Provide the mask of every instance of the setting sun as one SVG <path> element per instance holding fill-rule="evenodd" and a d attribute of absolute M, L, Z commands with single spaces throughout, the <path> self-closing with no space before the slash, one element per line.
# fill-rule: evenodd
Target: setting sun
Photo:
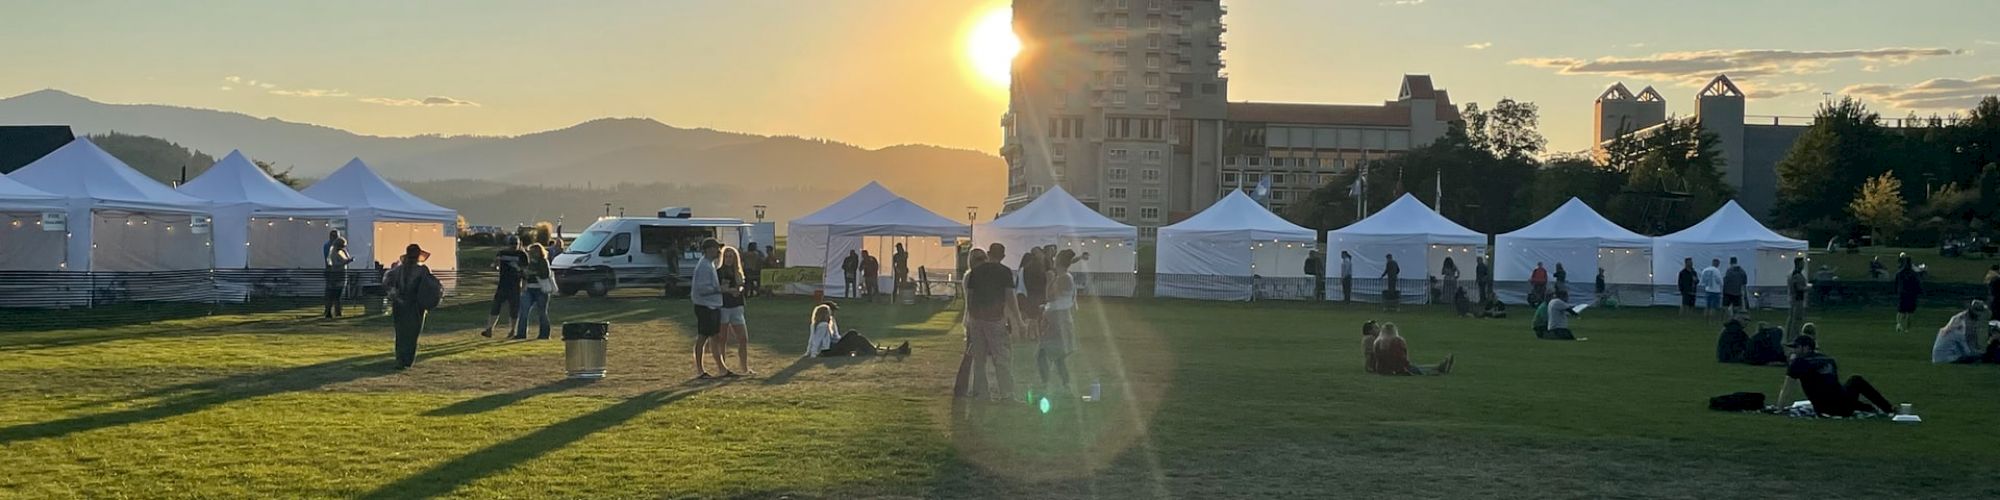
<path fill-rule="evenodd" d="M 1010 80 L 1011 66 L 1014 56 L 1019 52 L 1021 44 L 1013 32 L 1010 7 L 1002 6 L 983 13 L 972 26 L 966 37 L 966 51 L 967 62 L 974 71 L 987 82 L 999 88 L 1005 88 Z"/>

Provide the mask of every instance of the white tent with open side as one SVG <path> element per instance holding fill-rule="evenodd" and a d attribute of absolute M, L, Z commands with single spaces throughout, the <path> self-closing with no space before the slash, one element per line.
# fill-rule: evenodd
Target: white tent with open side
<path fill-rule="evenodd" d="M 822 284 L 828 297 L 848 297 L 841 266 L 848 253 L 865 251 L 877 259 L 880 269 L 877 278 L 878 289 L 886 293 L 892 289 L 893 271 L 892 257 L 895 244 L 903 244 L 910 255 L 908 263 L 912 279 L 916 279 L 920 268 L 931 275 L 954 276 L 957 260 L 957 238 L 970 238 L 971 232 L 968 226 L 936 214 L 904 198 L 897 198 L 845 220 L 822 225 L 826 234 L 818 242 L 823 250 L 816 263 L 826 270 Z M 803 253 L 789 259 L 793 262 L 808 263 Z M 857 281 L 866 277 L 857 270 Z M 941 288 L 930 293 L 949 293 Z"/>
<path fill-rule="evenodd" d="M 1069 249 L 1088 258 L 1072 266 L 1071 271 L 1078 279 L 1078 285 L 1091 295 L 1131 297 L 1136 284 L 1135 269 L 1138 228 L 1117 222 L 1087 207 L 1058 186 L 1050 189 L 1026 205 L 989 223 L 974 226 L 975 248 L 982 248 L 991 243 L 1003 243 L 1011 255 L 1024 252 L 1031 247 L 1054 245 L 1059 249 Z"/>
<path fill-rule="evenodd" d="M 61 271 L 65 266 L 68 235 L 67 228 L 62 225 L 45 225 L 45 219 L 67 220 L 67 199 L 63 196 L 47 192 L 28 186 L 0 174 L 0 271 Z"/>
<path fill-rule="evenodd" d="M 320 252 L 335 219 L 346 218 L 346 208 L 310 198 L 281 183 L 253 163 L 238 151 L 232 151 L 205 172 L 177 189 L 183 193 L 213 202 L 216 269 L 320 269 L 325 264 Z"/>
<path fill-rule="evenodd" d="M 1653 263 L 1655 302 L 1662 304 L 1678 304 L 1678 276 L 1684 258 L 1694 258 L 1698 269 L 1706 267 L 1711 260 L 1721 260 L 1719 268 L 1727 271 L 1730 258 L 1736 258 L 1749 276 L 1749 297 L 1745 297 L 1752 307 L 1788 307 L 1784 297 L 1786 281 L 1792 268 L 1792 258 L 1807 256 L 1807 242 L 1782 236 L 1765 227 L 1732 200 L 1702 221 L 1684 230 L 1656 238 L 1653 249 Z"/>
<path fill-rule="evenodd" d="M 821 209 L 790 221 L 787 228 L 786 266 L 791 267 L 818 267 L 822 265 L 822 256 L 827 253 L 828 225 L 844 221 L 901 198 L 876 182 L 871 181 L 851 194 Z"/>
<path fill-rule="evenodd" d="M 1232 192 L 1201 212 L 1182 221 L 1159 229 L 1156 261 L 1155 296 L 1166 297 L 1245 301 L 1263 298 L 1284 299 L 1311 299 L 1314 288 L 1310 275 L 1303 268 L 1317 242 L 1317 232 L 1291 223 L 1274 214 L 1240 191 Z"/>
<path fill-rule="evenodd" d="M 1353 266 L 1352 300 L 1371 302 L 1381 301 L 1386 285 L 1383 275 L 1388 256 L 1393 255 L 1400 270 L 1396 281 L 1402 304 L 1427 303 L 1426 283 L 1430 276 L 1442 276 L 1443 263 L 1449 258 L 1460 271 L 1459 287 L 1473 287 L 1477 256 L 1485 254 L 1486 236 L 1452 222 L 1411 195 L 1406 195 L 1359 222 L 1327 233 L 1327 300 L 1345 300 L 1340 280 L 1342 251 L 1351 255 Z"/>
<path fill-rule="evenodd" d="M 392 266 L 410 243 L 416 243 L 433 255 L 426 263 L 444 281 L 447 288 L 455 288 L 457 259 L 457 212 L 431 203 L 389 183 L 357 158 L 301 192 L 314 199 L 345 208 L 344 232 L 355 262 L 351 269 L 373 269 L 378 262 L 382 269 Z"/>
<path fill-rule="evenodd" d="M 213 266 L 209 202 L 177 192 L 135 170 L 81 137 L 9 175 L 14 180 L 34 188 L 66 197 L 68 208 L 64 225 L 68 230 L 67 270 L 101 273 L 207 270 Z"/>
<path fill-rule="evenodd" d="M 1653 303 L 1652 238 L 1630 231 L 1603 217 L 1580 199 L 1573 198 L 1540 220 L 1524 228 L 1494 237 L 1495 294 L 1504 302 L 1519 304 L 1526 303 L 1531 288 L 1528 282 L 1536 265 L 1540 262 L 1551 275 L 1559 264 L 1566 270 L 1573 302 L 1593 302 L 1594 277 L 1598 269 L 1604 269 L 1608 290 L 1623 305 L 1649 305 Z"/>

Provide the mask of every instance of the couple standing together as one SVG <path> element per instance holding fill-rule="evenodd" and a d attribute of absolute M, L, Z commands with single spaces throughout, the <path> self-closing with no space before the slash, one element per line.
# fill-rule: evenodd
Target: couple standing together
<path fill-rule="evenodd" d="M 1013 271 L 1005 266 L 1006 246 L 995 242 L 984 252 L 975 249 L 968 261 L 970 266 L 963 283 L 966 296 L 966 351 L 956 378 L 954 397 L 1009 399 L 1014 391 L 1010 362 L 1010 336 L 1039 337 L 1037 360 L 1044 386 L 1050 386 L 1049 372 L 1052 367 L 1061 381 L 1060 388 L 1045 388 L 1044 392 L 1065 392 L 1070 384 L 1066 358 L 1076 350 L 1072 312 L 1076 305 L 1076 285 L 1069 269 L 1077 257 L 1073 251 L 1049 252 L 1031 250 L 1022 261 L 1023 273 L 1043 273 L 1035 276 L 1023 275 L 1018 287 Z M 990 389 L 986 379 L 989 363 L 996 383 Z M 1047 260 L 1047 267 L 1028 264 Z"/>

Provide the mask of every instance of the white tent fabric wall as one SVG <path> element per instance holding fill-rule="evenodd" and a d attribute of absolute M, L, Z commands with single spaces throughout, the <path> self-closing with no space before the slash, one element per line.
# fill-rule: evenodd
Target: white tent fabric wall
<path fill-rule="evenodd" d="M 425 264 L 439 275 L 447 289 L 455 289 L 457 264 L 457 212 L 431 203 L 407 192 L 383 179 L 357 158 L 300 193 L 317 200 L 347 209 L 343 233 L 348 239 L 350 252 L 357 260 L 349 269 L 374 269 L 378 262 L 383 269 L 392 266 L 408 244 L 417 243 L 433 255 Z"/>
<path fill-rule="evenodd" d="M 1348 252 L 1352 256 L 1353 274 L 1352 301 L 1379 302 L 1387 286 L 1383 276 L 1389 256 L 1393 255 L 1400 269 L 1397 282 L 1401 303 L 1414 304 L 1427 302 L 1426 286 L 1429 276 L 1440 276 L 1443 259 L 1451 258 L 1460 272 L 1459 287 L 1472 287 L 1476 262 L 1469 259 L 1485 253 L 1486 237 L 1463 227 L 1438 214 L 1413 196 L 1406 194 L 1378 212 L 1355 224 L 1327 233 L 1327 300 L 1343 300 L 1341 284 L 1341 252 Z"/>
<path fill-rule="evenodd" d="M 869 250 L 878 260 L 882 285 L 890 284 L 885 280 L 894 279 L 890 253 L 874 254 L 878 251 L 889 252 L 895 241 L 907 241 L 911 255 L 911 270 L 913 277 L 918 266 L 924 266 L 930 272 L 955 272 L 956 262 L 956 239 L 971 237 L 970 227 L 936 214 L 906 199 L 897 198 L 846 220 L 823 225 L 828 235 L 820 240 L 823 251 L 818 263 L 825 271 L 822 284 L 828 297 L 847 297 L 841 265 L 849 251 Z M 789 258 L 794 262 L 810 262 L 802 255 Z M 884 292 L 891 289 L 887 286 L 881 286 Z"/>
<path fill-rule="evenodd" d="M 1785 282 L 1791 270 L 1791 259 L 1808 255 L 1806 242 L 1785 237 L 1770 230 L 1754 219 L 1735 202 L 1731 200 L 1709 217 L 1685 230 L 1656 238 L 1653 252 L 1653 266 L 1655 301 L 1662 304 L 1678 303 L 1677 279 L 1684 258 L 1694 258 L 1698 269 L 1707 265 L 1714 258 L 1722 261 L 1720 268 L 1726 270 L 1730 259 L 1735 257 L 1749 275 L 1752 306 L 1783 308 L 1789 305 L 1784 298 Z"/>
<path fill-rule="evenodd" d="M 8 175 L 14 180 L 31 187 L 67 198 L 67 218 L 70 234 L 67 253 L 67 269 L 73 271 L 108 272 L 210 269 L 213 265 L 208 202 L 178 192 L 137 172 L 81 137 Z M 101 264 L 94 259 L 101 254 L 107 261 Z"/>
<path fill-rule="evenodd" d="M 61 271 L 64 266 L 68 232 L 66 228 L 43 228 L 44 214 L 66 214 L 67 206 L 63 196 L 38 190 L 0 174 L 0 271 Z"/>
<path fill-rule="evenodd" d="M 1138 228 L 1114 221 L 1085 206 L 1058 186 L 1047 191 L 1026 205 L 989 223 L 975 226 L 973 240 L 975 248 L 985 248 L 992 243 L 1001 243 L 1015 256 L 1025 253 L 1028 248 L 1052 245 L 1073 251 L 1080 255 L 1088 254 L 1089 258 L 1072 266 L 1071 271 L 1086 294 L 1131 297 L 1136 285 L 1135 269 Z"/>
<path fill-rule="evenodd" d="M 332 220 L 346 216 L 346 208 L 310 198 L 279 182 L 253 163 L 239 151 L 232 151 L 206 172 L 178 188 L 181 193 L 213 202 L 216 267 L 220 269 L 318 269 L 325 265 L 319 254 Z"/>
<path fill-rule="evenodd" d="M 210 235 L 193 229 L 194 216 L 182 214 L 146 213 L 102 210 L 93 212 L 92 225 L 93 240 L 92 270 L 99 272 L 154 272 L 211 269 L 212 242 Z"/>
<path fill-rule="evenodd" d="M 457 258 L 456 238 L 446 234 L 446 224 L 436 222 L 378 221 L 373 224 L 373 241 L 377 243 L 371 255 L 385 267 L 391 267 L 405 252 L 407 245 L 415 243 L 432 254 L 425 264 L 434 271 L 456 270 Z"/>
<path fill-rule="evenodd" d="M 1317 233 L 1313 230 L 1291 224 L 1266 209 L 1240 191 L 1234 192 L 1189 219 L 1159 229 L 1155 278 L 1155 296 L 1216 300 L 1246 301 L 1260 298 L 1283 299 L 1311 299 L 1313 292 L 1312 279 L 1305 273 L 1304 262 L 1316 245 Z"/>
<path fill-rule="evenodd" d="M 1539 262 L 1552 276 L 1558 264 L 1566 269 L 1572 303 L 1594 301 L 1595 274 L 1599 268 L 1605 269 L 1607 285 L 1623 305 L 1652 305 L 1655 301 L 1652 291 L 1652 238 L 1629 231 L 1606 219 L 1579 199 L 1572 199 L 1538 221 L 1521 229 L 1495 237 L 1494 260 L 1495 293 L 1501 301 L 1517 304 L 1527 303 L 1531 289 L 1528 283 L 1534 269 Z"/>
<path fill-rule="evenodd" d="M 826 242 L 829 238 L 827 225 L 845 221 L 900 198 L 876 182 L 870 182 L 849 195 L 810 214 L 794 219 L 787 224 L 786 264 L 790 267 L 818 267 L 822 265 L 823 256 L 829 254 Z M 857 251 L 860 247 L 861 242 L 853 241 L 850 246 Z M 845 255 L 845 249 L 837 254 Z"/>

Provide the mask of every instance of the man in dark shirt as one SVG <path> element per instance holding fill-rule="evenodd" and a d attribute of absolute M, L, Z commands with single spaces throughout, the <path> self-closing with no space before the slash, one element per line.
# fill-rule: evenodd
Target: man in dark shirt
<path fill-rule="evenodd" d="M 860 254 L 861 260 L 862 294 L 871 298 L 879 293 L 879 260 L 864 249 Z"/>
<path fill-rule="evenodd" d="M 1837 364 L 1833 358 L 1817 351 L 1815 335 L 1801 335 L 1790 344 L 1796 351 L 1787 370 L 1787 383 L 1781 388 L 1777 401 L 1780 406 L 1788 405 L 1786 395 L 1790 385 L 1790 379 L 1796 379 L 1804 394 L 1812 403 L 1816 413 L 1825 416 L 1848 417 L 1859 411 L 1877 411 L 1893 414 L 1895 407 L 1865 379 L 1857 375 L 1848 378 L 1844 385 L 1840 382 Z"/>
<path fill-rule="evenodd" d="M 998 399 L 1011 398 L 1013 386 L 1009 364 L 1008 327 L 1023 325 L 1015 292 L 1013 272 L 1002 264 L 1006 256 L 1004 244 L 994 243 L 989 246 L 986 261 L 976 265 L 968 272 L 964 281 L 967 309 L 965 322 L 967 339 L 965 355 L 970 361 L 971 374 L 970 387 L 966 387 L 965 377 L 961 377 L 954 392 L 954 396 L 974 398 L 989 396 Z M 986 367 L 989 363 L 992 367 L 997 385 L 994 392 L 987 392 Z"/>
<path fill-rule="evenodd" d="M 490 337 L 499 320 L 503 305 L 507 307 L 509 321 L 518 321 L 521 302 L 522 268 L 528 260 L 527 253 L 517 245 L 511 245 L 496 252 L 493 266 L 498 270 L 499 279 L 489 312 L 489 322 L 485 330 L 481 332 L 481 337 Z"/>
<path fill-rule="evenodd" d="M 1478 257 L 1475 272 L 1475 279 L 1479 302 L 1482 306 L 1494 300 L 1493 281 L 1493 273 L 1490 256 L 1482 255 Z"/>
<path fill-rule="evenodd" d="M 844 296 L 849 297 L 859 297 L 859 292 L 857 285 L 857 272 L 859 271 L 861 260 L 857 252 L 851 250 L 849 254 L 842 262 L 841 269 L 843 273 L 844 283 Z"/>
<path fill-rule="evenodd" d="M 897 243 L 892 254 L 892 296 L 899 296 L 901 287 L 905 281 L 909 278 L 909 254 L 902 243 Z"/>
<path fill-rule="evenodd" d="M 1679 272 L 1677 284 L 1681 300 L 1680 314 L 1685 315 L 1692 311 L 1695 305 L 1697 274 L 1693 266 L 1692 258 L 1684 258 L 1683 269 Z"/>
<path fill-rule="evenodd" d="M 1724 276 L 1723 299 L 1725 310 L 1725 317 L 1734 317 L 1737 312 L 1748 309 L 1744 299 L 1747 285 L 1747 274 L 1739 264 L 1737 258 L 1731 257 L 1729 267 Z"/>
<path fill-rule="evenodd" d="M 1385 254 L 1386 260 L 1383 273 L 1381 277 L 1385 282 L 1384 300 L 1386 307 L 1394 309 L 1400 300 L 1400 294 L 1398 284 L 1400 273 L 1400 267 L 1391 254 Z"/>

